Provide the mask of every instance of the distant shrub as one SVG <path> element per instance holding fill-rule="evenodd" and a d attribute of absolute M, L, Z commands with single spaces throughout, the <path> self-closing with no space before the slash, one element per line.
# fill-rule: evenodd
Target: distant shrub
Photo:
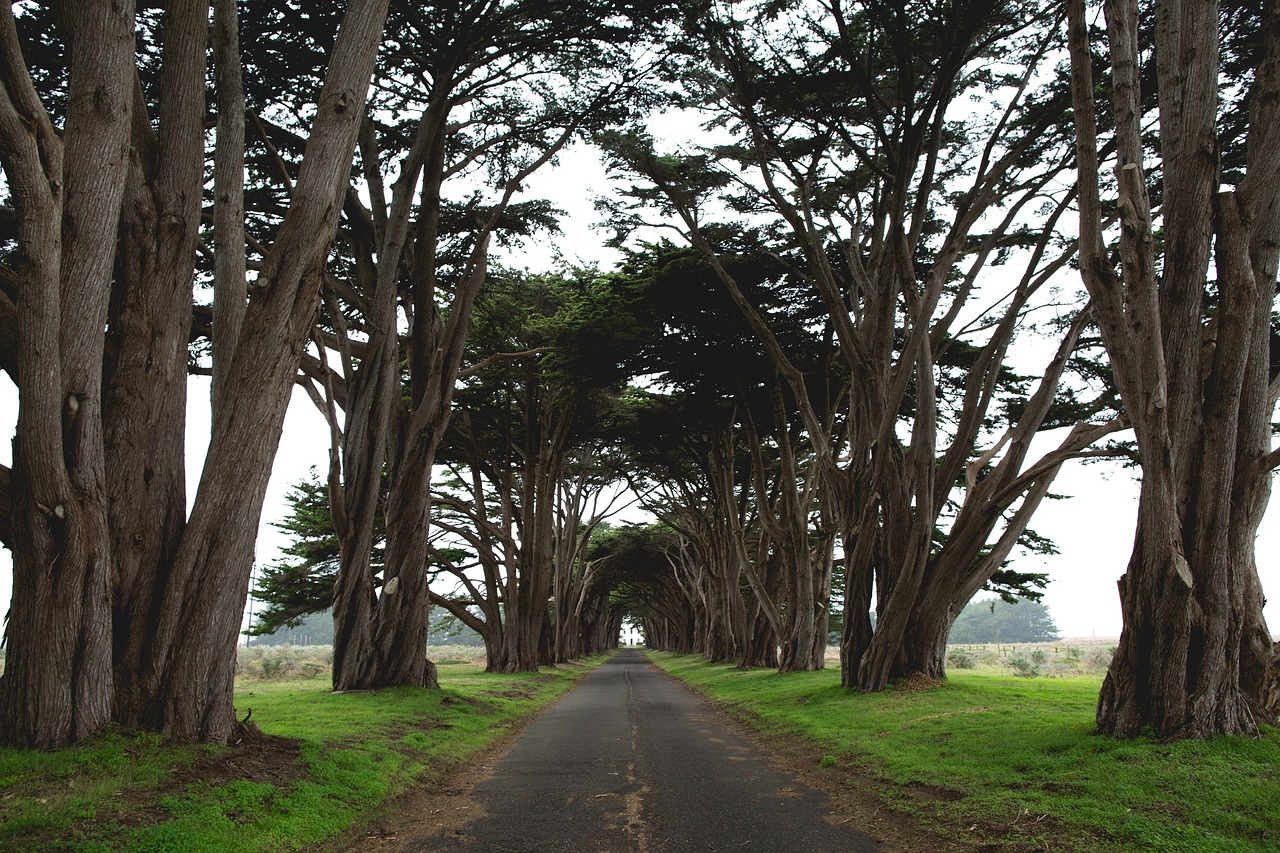
<path fill-rule="evenodd" d="M 1101 671 L 1107 670 L 1116 651 L 1116 647 L 1113 646 L 1106 649 L 1097 649 L 1090 653 L 1086 661 L 1086 663 L 1090 669 Z"/>
<path fill-rule="evenodd" d="M 967 650 L 956 649 L 949 652 L 947 659 L 948 666 L 957 669 L 971 669 L 976 667 L 976 662 L 974 658 Z"/>
<path fill-rule="evenodd" d="M 332 664 L 332 648 L 327 646 L 294 647 L 286 646 L 241 648 L 238 652 L 236 664 L 236 675 L 243 678 L 266 681 L 284 681 L 310 679 L 330 671 Z"/>
<path fill-rule="evenodd" d="M 1008 664 L 1016 676 L 1028 678 L 1034 678 L 1039 676 L 1045 659 L 1044 653 L 1038 651 L 1029 657 L 1019 654 L 1008 660 Z"/>

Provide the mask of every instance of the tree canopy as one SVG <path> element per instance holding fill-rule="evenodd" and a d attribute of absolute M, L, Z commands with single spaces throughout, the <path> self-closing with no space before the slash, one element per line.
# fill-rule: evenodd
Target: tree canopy
<path fill-rule="evenodd" d="M 1271 717 L 1261 701 L 1272 653 L 1253 544 L 1270 496 L 1280 346 L 1274 314 L 1280 239 L 1280 3 L 1107 0 L 989 2 L 557 0 L 239 4 L 234 0 L 176 0 L 161 7 L 6 4 L 0 11 L 0 366 L 20 389 L 14 465 L 0 468 L 0 541 L 14 553 L 14 589 L 0 689 L 0 740 L 55 747 L 121 724 L 188 741 L 232 741 L 234 661 L 267 485 L 293 388 L 302 387 L 328 425 L 329 456 L 289 495 L 291 546 L 257 578 L 258 633 L 331 609 L 336 690 L 437 685 L 428 649 L 432 607 L 483 638 L 490 671 L 530 671 L 615 645 L 624 618 L 642 625 L 649 645 L 782 672 L 825 667 L 829 627 L 839 625 L 841 684 L 872 692 L 913 673 L 945 677 L 946 649 L 984 589 L 1005 599 L 988 614 L 1036 613 L 1045 578 L 1022 558 L 1054 549 L 1032 524 L 1065 463 L 1120 457 L 1143 475 L 1138 535 L 1120 591 L 1126 626 L 1099 702 L 1099 728 L 1116 736 L 1251 733 Z M 614 269 L 519 269 L 519 246 L 557 238 L 559 200 L 529 197 L 527 186 L 575 145 L 594 151 L 611 170 L 599 207 L 622 261 Z M 211 376 L 209 435 L 187 437 L 188 376 Z M 188 496 L 187 441 L 209 448 Z M 675 115 L 691 128 L 682 140 L 660 130 Z"/>

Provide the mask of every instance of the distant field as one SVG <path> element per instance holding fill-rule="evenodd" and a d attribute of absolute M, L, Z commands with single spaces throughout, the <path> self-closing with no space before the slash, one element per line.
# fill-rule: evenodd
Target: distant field
<path fill-rule="evenodd" d="M 1103 675 L 1119 641 L 1115 638 L 1067 638 L 1061 640 L 1038 643 L 955 644 L 948 646 L 947 668 L 949 672 L 968 670 L 1029 676 Z M 839 662 L 839 648 L 829 645 L 825 657 L 831 665 Z"/>
<path fill-rule="evenodd" d="M 332 647 L 327 645 L 295 646 L 282 645 L 239 647 L 235 672 L 238 679 L 244 681 L 272 681 L 314 678 L 332 671 Z M 453 645 L 436 645 L 428 648 L 428 656 L 437 666 L 456 664 L 483 665 L 485 661 L 484 647 Z"/>

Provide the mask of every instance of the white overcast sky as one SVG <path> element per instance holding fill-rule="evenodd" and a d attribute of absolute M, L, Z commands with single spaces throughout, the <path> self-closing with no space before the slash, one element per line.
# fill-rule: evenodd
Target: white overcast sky
<path fill-rule="evenodd" d="M 1044 599 L 1064 637 L 1116 637 L 1122 627 L 1116 582 L 1124 570 L 1130 552 L 1136 514 L 1137 484 L 1132 473 L 1097 464 L 1069 463 L 1059 476 L 1052 491 L 1069 496 L 1067 500 L 1046 502 L 1034 517 L 1032 527 L 1055 542 L 1061 553 L 1051 557 L 1023 557 L 1016 565 L 1021 570 L 1049 572 L 1051 579 Z M 613 258 L 601 245 L 605 235 L 594 233 L 590 225 L 598 219 L 592 207 L 592 197 L 606 185 L 605 173 L 593 157 L 568 157 L 566 166 L 536 177 L 527 184 L 528 197 L 548 197 L 571 214 L 562 237 L 508 258 L 507 263 L 536 270 L 549 268 L 557 247 L 570 263 L 600 262 L 606 269 Z M 268 524 L 285 516 L 284 495 L 291 484 L 305 477 L 310 466 L 325 470 L 328 433 L 323 421 L 302 391 L 295 391 L 266 501 L 259 540 L 257 563 L 269 563 L 277 557 L 282 537 Z M 1280 632 L 1280 570 L 1280 495 L 1264 519 L 1257 552 L 1263 587 L 1273 602 L 1265 611 L 1273 634 Z M 205 378 L 191 379 L 188 438 L 190 492 L 194 493 L 208 435 L 208 384 Z M 6 374 L 0 377 L 0 464 L 12 464 L 11 440 L 17 417 L 16 390 Z M 0 547 L 0 605 L 7 609 L 11 586 L 10 554 Z"/>

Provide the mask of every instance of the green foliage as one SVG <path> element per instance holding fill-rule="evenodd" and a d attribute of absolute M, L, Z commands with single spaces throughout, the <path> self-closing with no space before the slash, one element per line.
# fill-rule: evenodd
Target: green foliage
<path fill-rule="evenodd" d="M 292 540 L 282 548 L 283 557 L 262 569 L 252 591 L 253 599 L 265 604 L 246 633 L 252 636 L 269 635 L 283 628 L 298 628 L 306 617 L 330 607 L 339 566 L 340 550 L 330 511 L 328 488 L 313 467 L 307 478 L 294 484 L 285 497 L 289 510 L 284 519 L 272 524 Z M 382 542 L 385 537 L 385 524 L 380 512 L 375 522 L 376 546 L 373 555 L 374 567 L 380 568 L 382 561 Z"/>
<path fill-rule="evenodd" d="M 949 642 L 953 644 L 1035 642 L 1059 639 L 1060 634 L 1046 606 L 1038 602 L 1017 599 L 1012 603 L 996 599 L 984 599 L 970 602 L 956 619 L 949 634 Z"/>
<path fill-rule="evenodd" d="M 1094 710 L 1101 679 L 1086 677 L 1029 680 L 988 673 L 955 673 L 936 690 L 856 694 L 839 688 L 837 671 L 781 674 L 766 670 L 745 671 L 692 658 L 651 652 L 654 662 L 740 714 L 766 737 L 806 741 L 815 756 L 834 755 L 840 780 L 847 778 L 850 765 L 868 781 L 858 791 L 937 829 L 948 841 L 995 850 L 1063 850 L 1123 853 L 1154 850 L 1245 851 L 1280 849 L 1280 730 L 1268 727 L 1257 739 L 1232 737 L 1167 743 L 1146 739 L 1119 741 L 1094 735 Z"/>
<path fill-rule="evenodd" d="M 600 658 L 531 675 L 488 675 L 476 664 L 439 667 L 443 690 L 404 688 L 336 695 L 320 680 L 239 684 L 235 701 L 242 716 L 252 707 L 252 719 L 267 734 L 289 741 L 251 742 L 240 748 L 164 745 L 157 736 L 113 734 L 56 752 L 0 748 L 0 850 L 279 851 L 314 847 L 381 813 L 396 794 L 447 773 L 570 689 Z M 275 755 L 274 771 L 263 778 L 244 778 L 245 768 L 258 764 L 264 755 Z"/>
<path fill-rule="evenodd" d="M 593 537 L 586 558 L 601 567 L 601 583 L 608 584 L 612 600 L 629 616 L 641 618 L 657 613 L 671 614 L 686 604 L 678 588 L 667 554 L 677 547 L 678 538 L 674 530 L 659 524 L 604 527 Z"/>
<path fill-rule="evenodd" d="M 1025 678 L 1035 678 L 1040 676 L 1044 665 L 1047 661 L 1047 657 L 1043 651 L 1037 649 L 1029 655 L 1018 654 L 1009 659 L 1009 665 L 1015 675 Z"/>

